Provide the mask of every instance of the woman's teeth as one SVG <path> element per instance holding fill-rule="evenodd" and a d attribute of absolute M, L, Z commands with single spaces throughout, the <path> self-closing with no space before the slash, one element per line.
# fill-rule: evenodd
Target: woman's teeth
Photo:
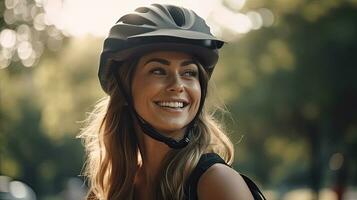
<path fill-rule="evenodd" d="M 162 107 L 178 108 L 182 108 L 184 107 L 184 103 L 182 102 L 157 102 L 158 105 Z"/>

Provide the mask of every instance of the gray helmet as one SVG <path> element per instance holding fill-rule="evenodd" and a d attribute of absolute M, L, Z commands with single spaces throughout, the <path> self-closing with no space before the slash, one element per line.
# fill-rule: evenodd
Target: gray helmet
<path fill-rule="evenodd" d="M 224 42 L 216 38 L 211 34 L 210 29 L 202 18 L 191 10 L 181 7 L 170 5 L 153 4 L 149 6 L 137 8 L 133 13 L 127 14 L 120 18 L 114 26 L 112 27 L 108 36 L 105 40 L 101 55 L 98 75 L 102 89 L 108 94 L 108 78 L 111 74 L 110 60 L 123 61 L 134 55 L 140 55 L 146 52 L 157 50 L 174 50 L 186 52 L 196 57 L 206 70 L 209 76 L 210 76 L 218 59 L 218 49 L 222 47 Z"/>

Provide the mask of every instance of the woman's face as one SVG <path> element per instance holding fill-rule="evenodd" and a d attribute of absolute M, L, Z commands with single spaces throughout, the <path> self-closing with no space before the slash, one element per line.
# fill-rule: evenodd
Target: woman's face
<path fill-rule="evenodd" d="M 190 55 L 185 53 L 172 51 L 159 51 L 146 54 L 139 59 L 138 65 L 134 74 L 132 82 L 132 94 L 135 108 L 137 113 L 145 120 L 161 133 L 174 138 L 179 138 L 183 136 L 185 129 L 184 127 L 192 121 L 198 110 L 200 102 L 201 92 L 198 67 L 196 63 Z"/>

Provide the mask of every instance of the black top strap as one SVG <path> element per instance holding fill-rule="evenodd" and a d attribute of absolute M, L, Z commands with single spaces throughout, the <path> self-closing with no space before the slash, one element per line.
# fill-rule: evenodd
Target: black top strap
<path fill-rule="evenodd" d="M 242 174 L 240 174 L 243 178 L 252 194 L 252 196 L 253 196 L 255 200 L 266 200 L 266 199 L 258 187 L 251 179 L 246 176 Z"/>
<path fill-rule="evenodd" d="M 224 160 L 221 157 L 214 153 L 209 153 L 207 154 L 203 154 L 200 159 L 195 169 L 194 169 L 186 183 L 185 188 L 186 199 L 189 200 L 196 200 L 198 199 L 197 194 L 197 190 L 198 182 L 203 173 L 214 164 L 219 163 L 226 164 Z"/>
<path fill-rule="evenodd" d="M 196 167 L 188 179 L 185 185 L 185 188 L 186 200 L 198 200 L 197 191 L 198 182 L 203 173 L 214 164 L 219 163 L 224 164 L 230 167 L 218 154 L 214 153 L 208 153 L 202 155 Z M 242 174 L 241 175 L 249 188 L 255 200 L 266 200 L 262 193 L 253 181 L 246 176 Z"/>

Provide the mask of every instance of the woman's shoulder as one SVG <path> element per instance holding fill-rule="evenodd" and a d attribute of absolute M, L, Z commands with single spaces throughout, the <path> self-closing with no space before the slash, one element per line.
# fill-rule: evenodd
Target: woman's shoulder
<path fill-rule="evenodd" d="M 198 199 L 203 200 L 219 199 L 223 200 L 228 199 L 245 200 L 254 199 L 246 183 L 241 175 L 233 169 L 225 164 L 220 163 L 216 163 L 211 166 L 203 173 L 198 182 L 197 191 Z"/>

